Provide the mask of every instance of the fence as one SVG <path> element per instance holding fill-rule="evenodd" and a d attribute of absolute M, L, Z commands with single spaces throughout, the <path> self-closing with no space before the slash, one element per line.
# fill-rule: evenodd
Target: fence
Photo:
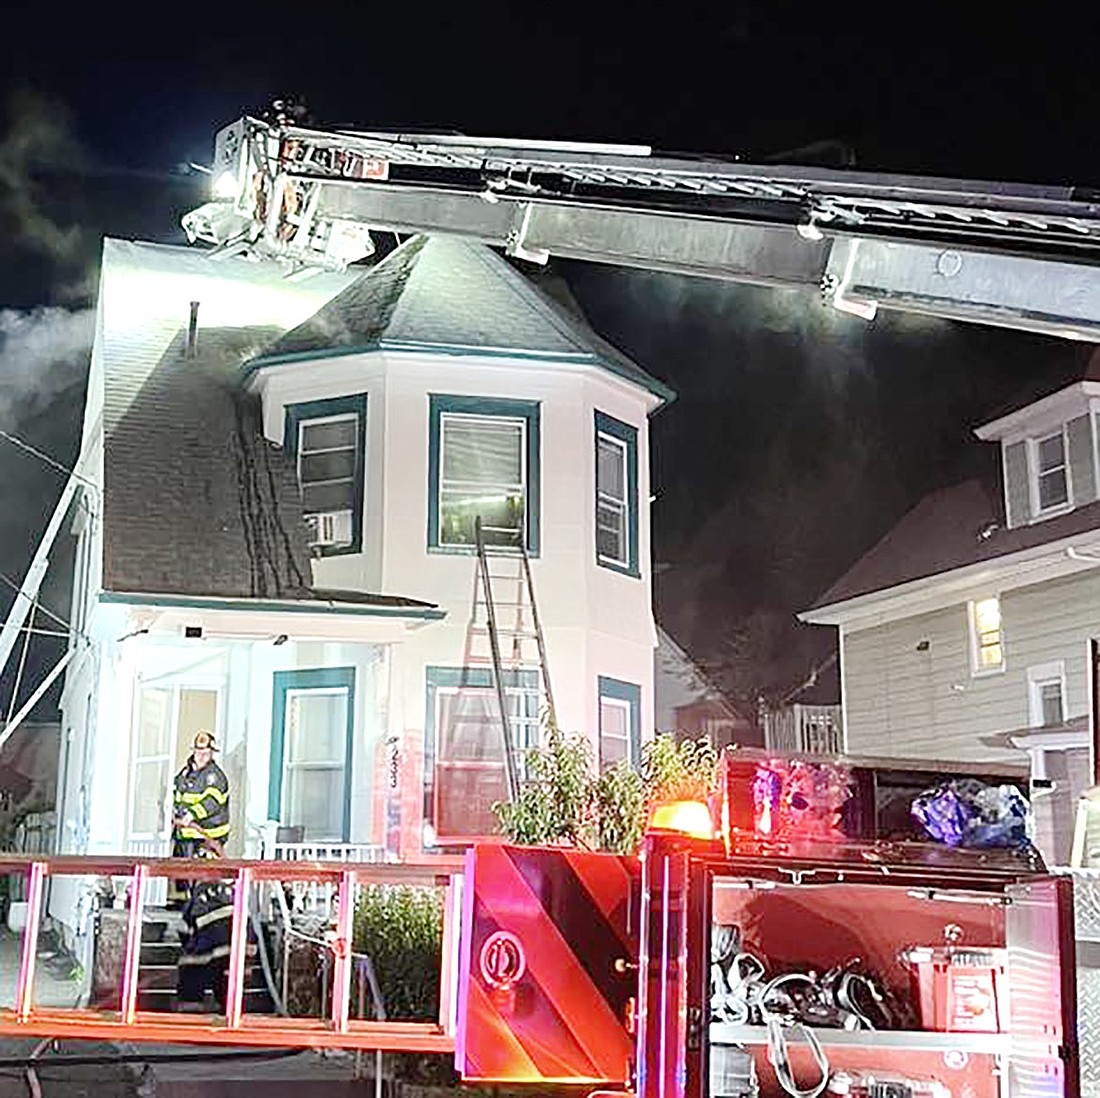
<path fill-rule="evenodd" d="M 765 712 L 763 716 L 766 748 L 773 751 L 834 755 L 843 753 L 842 709 L 837 705 L 796 705 Z"/>

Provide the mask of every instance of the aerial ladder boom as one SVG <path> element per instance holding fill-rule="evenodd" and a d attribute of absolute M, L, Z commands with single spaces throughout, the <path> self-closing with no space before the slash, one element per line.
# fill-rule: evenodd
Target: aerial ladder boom
<path fill-rule="evenodd" d="M 1100 196 L 1080 189 L 913 177 L 657 155 L 646 146 L 471 139 L 463 136 L 329 131 L 292 124 L 243 118 L 217 134 L 211 201 L 183 218 L 190 240 L 279 259 L 294 267 L 342 268 L 371 254 L 370 229 L 464 235 L 536 263 L 557 256 L 781 287 L 818 287 L 837 308 L 871 319 L 880 307 L 1089 340 L 1100 339 Z"/>

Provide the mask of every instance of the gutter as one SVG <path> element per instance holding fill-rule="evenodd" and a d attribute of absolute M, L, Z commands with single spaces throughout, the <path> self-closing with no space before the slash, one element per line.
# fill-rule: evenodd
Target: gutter
<path fill-rule="evenodd" d="M 98 596 L 98 602 L 106 604 L 159 607 L 169 609 L 175 608 L 259 612 L 334 614 L 344 616 L 375 617 L 424 621 L 444 620 L 447 612 L 435 606 L 403 606 L 349 603 L 343 603 L 331 600 L 265 599 L 103 591 Z"/>

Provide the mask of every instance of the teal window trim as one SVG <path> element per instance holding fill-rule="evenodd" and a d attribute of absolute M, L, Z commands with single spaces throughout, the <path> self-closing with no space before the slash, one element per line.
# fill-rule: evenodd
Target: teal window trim
<path fill-rule="evenodd" d="M 492 671 L 486 667 L 459 667 L 427 666 L 425 671 L 424 780 L 423 818 L 426 822 L 433 819 L 436 774 L 435 776 L 439 730 L 436 726 L 437 694 L 439 689 L 456 689 L 460 688 L 493 689 Z M 502 683 L 505 689 L 536 690 L 540 684 L 540 671 L 533 669 L 502 671 Z M 423 844 L 424 851 L 437 849 Z"/>
<path fill-rule="evenodd" d="M 641 759 L 641 686 L 610 677 L 598 676 L 598 700 L 609 699 L 626 703 L 629 707 L 629 752 L 628 761 L 632 767 L 639 768 Z M 603 731 L 601 726 L 599 733 L 601 740 Z"/>
<path fill-rule="evenodd" d="M 639 552 L 638 429 L 597 410 L 595 414 L 594 449 L 596 464 L 594 468 L 593 497 L 594 517 L 598 509 L 598 489 L 595 479 L 598 475 L 599 437 L 603 435 L 622 443 L 626 453 L 627 558 L 625 564 L 601 559 L 594 535 L 594 550 L 598 566 L 640 579 Z"/>
<path fill-rule="evenodd" d="M 346 547 L 321 546 L 319 550 L 322 556 L 331 556 L 356 554 L 362 552 L 366 453 L 367 393 L 286 405 L 285 409 L 284 432 L 284 449 L 294 468 L 297 478 L 297 451 L 301 423 L 315 419 L 352 414 L 356 416 L 358 428 L 353 490 L 352 543 Z"/>
<path fill-rule="evenodd" d="M 273 702 L 269 776 L 268 819 L 281 819 L 284 770 L 286 710 L 288 693 L 293 690 L 346 688 L 348 692 L 342 841 L 350 842 L 352 777 L 354 766 L 355 688 L 356 668 L 346 666 L 308 669 L 299 669 L 275 672 L 273 678 Z"/>
<path fill-rule="evenodd" d="M 527 553 L 538 557 L 540 544 L 540 419 L 541 407 L 538 401 L 429 394 L 429 465 L 427 546 L 430 551 L 466 554 L 475 551 L 473 546 L 443 545 L 440 541 L 441 437 L 441 416 L 446 413 L 521 418 L 526 419 L 526 474 L 524 520 Z"/>

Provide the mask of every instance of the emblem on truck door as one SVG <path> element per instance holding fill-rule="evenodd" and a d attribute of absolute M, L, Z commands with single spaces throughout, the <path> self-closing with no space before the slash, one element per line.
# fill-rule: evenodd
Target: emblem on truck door
<path fill-rule="evenodd" d="M 505 931 L 498 931 L 487 937 L 480 954 L 480 970 L 485 983 L 496 989 L 507 989 L 514 985 L 524 974 L 526 967 L 526 956 L 519 939 L 512 933 Z"/>

